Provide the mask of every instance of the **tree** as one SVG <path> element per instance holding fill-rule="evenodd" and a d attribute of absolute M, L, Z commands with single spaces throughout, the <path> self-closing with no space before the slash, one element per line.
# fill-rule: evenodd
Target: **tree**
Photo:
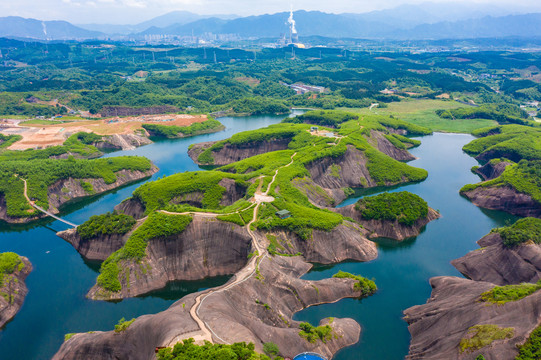
<path fill-rule="evenodd" d="M 266 354 L 272 357 L 278 355 L 280 351 L 278 345 L 272 342 L 271 342 L 264 343 L 263 348 L 263 349 L 265 353 Z"/>

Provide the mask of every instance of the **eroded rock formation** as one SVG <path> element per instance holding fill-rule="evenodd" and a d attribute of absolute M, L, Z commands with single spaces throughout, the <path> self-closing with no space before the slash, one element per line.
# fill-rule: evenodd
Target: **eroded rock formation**
<path fill-rule="evenodd" d="M 28 292 L 25 282 L 25 280 L 32 270 L 32 266 L 27 257 L 20 257 L 24 265 L 21 269 L 16 269 L 13 274 L 5 275 L 4 276 L 0 289 L 1 296 L 0 297 L 0 328 L 1 328 L 16 315 L 21 307 Z"/>
<path fill-rule="evenodd" d="M 283 138 L 285 139 L 269 140 L 239 144 L 231 144 L 227 143 L 223 147 L 216 151 L 212 151 L 212 156 L 214 160 L 213 165 L 217 165 L 222 166 L 254 156 L 274 151 L 283 150 L 287 149 L 291 138 Z M 195 163 L 202 165 L 198 160 L 198 157 L 204 150 L 209 148 L 217 142 L 203 142 L 201 143 L 195 144 L 189 149 L 188 154 Z"/>
<path fill-rule="evenodd" d="M 464 256 L 451 262 L 460 272 L 469 278 L 481 281 L 487 281 L 498 285 L 517 284 L 524 282 L 529 282 L 534 283 L 541 279 L 541 246 L 532 242 L 509 248 L 503 245 L 501 237 L 498 233 L 490 233 L 477 242 L 481 248 L 471 252 Z"/>
<path fill-rule="evenodd" d="M 406 310 L 404 314 L 412 337 L 408 359 L 469 359 L 474 360 L 480 353 L 488 360 L 505 360 L 514 359 L 518 353 L 516 345 L 524 343 L 531 331 L 539 325 L 539 315 L 541 311 L 541 291 L 537 292 L 520 300 L 508 302 L 503 305 L 491 304 L 479 301 L 481 294 L 493 288 L 494 284 L 487 282 L 464 279 L 453 277 L 437 277 L 431 279 L 432 293 L 431 297 L 426 304 L 415 306 Z M 467 336 L 469 329 L 474 326 L 485 324 L 496 325 L 502 328 L 513 328 L 513 337 L 494 341 L 490 345 L 471 351 L 461 352 L 459 346 L 461 339 Z"/>
<path fill-rule="evenodd" d="M 488 209 L 505 211 L 515 215 L 527 217 L 541 217 L 541 205 L 537 202 L 529 195 L 519 192 L 509 185 L 493 187 L 485 186 L 480 186 L 472 190 L 462 192 L 460 193 L 470 200 L 477 206 Z"/>
<path fill-rule="evenodd" d="M 523 344 L 531 333 L 539 324 L 539 315 L 541 311 L 541 291 L 537 291 L 519 300 L 496 304 L 481 300 L 481 294 L 499 285 L 519 284 L 525 282 L 537 282 L 541 277 L 541 246 L 531 243 L 527 243 L 511 248 L 504 247 L 499 233 L 490 233 L 477 242 L 483 248 L 471 252 L 465 256 L 452 262 L 454 266 L 472 280 L 453 277 L 437 277 L 430 280 L 432 295 L 426 304 L 412 307 L 404 312 L 412 338 L 408 359 L 474 359 L 481 354 L 487 359 L 505 360 L 514 358 L 518 354 L 517 345 Z M 512 337 L 496 340 L 489 345 L 472 351 L 461 351 L 460 346 L 461 339 L 469 337 L 468 333 L 475 325 L 496 325 L 502 328 L 513 328 Z"/>
<path fill-rule="evenodd" d="M 276 342 L 284 356 L 293 356 L 304 351 L 315 351 L 330 357 L 340 349 L 358 342 L 360 327 L 353 319 L 325 319 L 320 324 L 330 324 L 333 330 L 333 336 L 325 342 L 319 341 L 311 343 L 299 336 L 298 322 L 292 320 L 293 314 L 311 305 L 333 302 L 346 297 L 357 297 L 361 295 L 360 291 L 354 289 L 354 280 L 333 278 L 319 281 L 307 281 L 299 278 L 312 267 L 299 257 L 286 257 L 277 256 L 264 258 L 258 268 L 258 274 L 230 289 L 221 291 L 214 291 L 212 295 L 206 297 L 198 311 L 200 317 L 212 331 L 214 341 L 231 343 L 242 341 L 253 342 L 256 346 L 256 350 L 262 352 L 263 342 Z M 200 329 L 190 315 L 190 311 L 200 293 L 196 293 L 185 296 L 160 314 L 140 316 L 125 332 L 117 333 L 112 331 L 78 334 L 63 344 L 53 359 L 155 359 L 154 348 L 161 346 L 169 346 L 185 338 L 193 337 L 199 333 Z"/>
<path fill-rule="evenodd" d="M 367 234 L 369 238 L 376 238 L 383 237 L 398 240 L 403 240 L 407 238 L 418 236 L 427 224 L 432 221 L 441 217 L 441 215 L 435 210 L 429 207 L 427 216 L 418 220 L 411 226 L 409 226 L 402 224 L 397 220 L 392 221 L 386 220 L 367 220 L 362 218 L 360 212 L 355 209 L 355 203 L 341 208 L 335 209 L 335 211 L 347 217 L 350 217 L 359 223 L 367 230 Z"/>
<path fill-rule="evenodd" d="M 61 206 L 69 202 L 83 198 L 103 193 L 151 176 L 159 170 L 153 165 L 150 170 L 146 171 L 128 170 L 122 170 L 115 173 L 117 179 L 114 183 L 106 184 L 103 178 L 95 179 L 90 178 L 84 179 L 75 179 L 71 178 L 59 180 L 48 188 L 48 198 L 49 206 L 48 211 L 54 214 L 58 214 Z M 7 216 L 7 206 L 3 195 L 0 195 L 0 219 L 10 223 L 27 223 L 45 217 L 45 213 L 38 216 L 25 218 L 18 218 Z M 92 192 L 87 191 L 82 184 L 91 184 Z"/>

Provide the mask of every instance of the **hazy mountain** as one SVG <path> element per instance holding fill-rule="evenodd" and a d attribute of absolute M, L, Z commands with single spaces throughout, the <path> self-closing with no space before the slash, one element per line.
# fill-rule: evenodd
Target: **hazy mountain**
<path fill-rule="evenodd" d="M 410 30 L 396 32 L 390 37 L 402 39 L 449 39 L 472 38 L 479 38 L 526 37 L 541 37 L 541 13 L 536 14 L 512 15 L 500 17 L 492 17 L 488 16 L 480 19 L 473 19 L 454 22 L 442 22 L 434 24 L 425 24 L 417 26 Z"/>
<path fill-rule="evenodd" d="M 313 36 L 376 39 L 447 39 L 503 37 L 541 37 L 541 14 L 509 15 L 497 17 L 484 15 L 476 10 L 483 8 L 477 5 L 459 6 L 453 11 L 444 4 L 430 4 L 425 7 L 421 6 L 402 6 L 394 9 L 364 14 L 330 14 L 317 11 L 296 11 L 294 15 L 300 37 Z M 289 16 L 288 12 L 230 19 L 215 17 L 208 18 L 192 13 L 179 11 L 167 14 L 136 25 L 130 25 L 122 31 L 134 36 L 151 34 L 164 35 L 199 35 L 204 33 L 225 34 L 237 34 L 242 37 L 267 38 L 276 38 L 288 32 L 286 21 Z M 104 32 L 120 34 L 121 27 L 108 28 L 104 25 L 95 26 L 103 32 L 83 29 L 64 21 L 42 21 L 17 17 L 0 17 L 0 37 L 9 37 L 62 40 L 67 39 L 105 38 Z M 448 19 L 471 16 L 466 20 L 452 21 Z M 447 21 L 431 23 L 442 17 Z M 491 9 L 492 12 L 504 11 Z M 425 23 L 418 24 L 423 18 Z"/>
<path fill-rule="evenodd" d="M 99 31 L 111 34 L 124 34 L 124 35 L 141 32 L 151 28 L 165 28 L 173 25 L 180 26 L 202 19 L 216 18 L 223 19 L 233 19 L 239 17 L 235 15 L 200 15 L 186 11 L 173 11 L 138 24 L 126 25 L 100 24 L 82 24 L 78 26 L 88 30 Z"/>
<path fill-rule="evenodd" d="M 418 25 L 425 24 L 431 24 L 446 21 L 456 21 L 481 18 L 487 16 L 502 16 L 520 12 L 517 10 L 511 10 L 492 5 L 488 6 L 480 4 L 454 2 L 456 3 L 434 3 L 428 2 L 416 5 L 406 4 L 390 9 L 381 10 L 358 14 L 341 14 L 358 20 L 382 23 L 402 28 L 411 28 Z"/>
<path fill-rule="evenodd" d="M 210 32 L 218 34 L 236 34 L 246 37 L 276 37 L 288 31 L 286 23 L 289 13 L 285 12 L 269 15 L 269 14 L 239 18 L 231 20 L 224 20 L 215 18 L 199 20 L 188 24 L 171 26 L 163 28 L 155 28 L 149 29 L 141 34 L 156 34 L 189 35 L 193 33 L 197 35 L 206 32 Z M 367 21 L 361 21 L 348 16 L 324 13 L 317 11 L 301 11 L 294 12 L 298 32 L 301 36 L 320 35 L 334 37 L 349 37 L 353 36 L 378 37 L 398 29 L 385 24 Z"/>
<path fill-rule="evenodd" d="M 407 11 L 402 7 L 393 10 L 396 19 L 402 18 L 402 22 L 388 20 L 376 20 L 382 18 L 381 12 L 357 15 L 347 14 L 331 14 L 314 11 L 296 11 L 294 15 L 299 36 L 347 37 L 380 39 L 384 38 L 393 39 L 444 39 L 448 38 L 521 37 L 532 37 L 541 36 L 541 14 L 511 15 L 499 17 L 487 16 L 465 20 L 430 23 L 414 26 L 415 22 L 424 16 L 431 21 L 435 21 L 440 15 L 431 15 L 439 7 L 433 6 L 421 14 L 422 9 L 418 9 L 418 13 L 407 18 L 398 14 L 402 12 L 410 14 L 414 7 Z M 243 37 L 257 37 L 276 38 L 287 31 L 286 21 L 289 14 L 284 12 L 275 14 L 245 17 L 231 20 L 225 20 L 216 18 L 204 19 L 181 25 L 173 25 L 163 28 L 154 27 L 140 34 L 189 35 L 193 34 L 197 35 L 207 32 L 218 34 L 237 34 Z M 464 16 L 457 12 L 449 12 L 449 17 Z M 474 16 L 475 12 L 471 12 L 469 16 Z M 472 11 L 477 6 L 471 6 Z M 420 17 L 416 21 L 415 16 Z"/>
<path fill-rule="evenodd" d="M 7 37 L 28 38 L 44 40 L 51 39 L 59 40 L 78 39 L 102 38 L 106 35 L 100 32 L 86 30 L 73 25 L 65 21 L 42 21 L 34 19 L 28 19 L 20 17 L 9 16 L 0 18 L 0 37 Z"/>

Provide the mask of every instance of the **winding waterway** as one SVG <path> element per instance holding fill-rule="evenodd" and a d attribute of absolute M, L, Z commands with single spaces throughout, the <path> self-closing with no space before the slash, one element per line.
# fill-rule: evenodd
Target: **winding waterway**
<path fill-rule="evenodd" d="M 347 299 L 334 304 L 312 307 L 297 314 L 296 319 L 315 323 L 327 316 L 352 317 L 362 325 L 361 342 L 340 352 L 335 359 L 401 359 L 407 354 L 409 339 L 406 323 L 401 319 L 403 310 L 413 305 L 424 303 L 430 294 L 429 277 L 441 275 L 460 275 L 448 262 L 476 248 L 475 242 L 492 228 L 514 220 L 512 216 L 499 212 L 481 210 L 459 195 L 458 191 L 462 185 L 478 181 L 478 177 L 469 171 L 476 161 L 463 153 L 461 147 L 473 138 L 468 135 L 435 134 L 421 138 L 422 146 L 410 151 L 419 158 L 410 164 L 429 170 L 429 178 L 421 183 L 399 187 L 390 191 L 406 190 L 419 194 L 434 208 L 440 210 L 442 218 L 429 224 L 424 232 L 415 239 L 399 243 L 391 240 L 379 241 L 379 258 L 369 263 L 345 263 L 327 267 L 316 266 L 305 278 L 319 279 L 331 276 L 339 270 L 354 272 L 376 280 L 379 290 L 377 294 L 362 301 Z M 46 220 L 30 226 L 0 225 L 0 252 L 13 251 L 29 258 L 35 268 L 26 281 L 29 293 L 20 312 L 0 333 L 0 353 L 2 359 L 48 359 L 58 350 L 66 333 L 99 330 L 111 330 L 121 317 L 130 318 L 164 310 L 177 299 L 191 292 L 225 283 L 228 276 L 193 282 L 177 282 L 160 291 L 139 298 L 127 299 L 117 303 L 87 300 L 84 296 L 95 282 L 99 267 L 98 263 L 85 262 L 72 246 L 55 235 L 57 231 L 66 229 L 66 225 L 56 221 Z M 226 131 L 178 140 L 165 140 L 130 151 L 113 153 L 106 156 L 140 155 L 150 159 L 161 169 L 152 179 L 198 168 L 186 154 L 190 143 L 223 139 L 238 132 L 264 127 L 278 122 L 283 118 L 278 116 L 254 116 L 219 119 L 226 127 Z M 93 215 L 111 211 L 115 205 L 131 195 L 139 182 L 84 202 L 74 204 L 63 209 L 62 217 L 75 223 L 82 223 Z M 354 198 L 346 201 L 343 205 L 355 202 Z"/>
<path fill-rule="evenodd" d="M 91 301 L 84 297 L 95 282 L 99 269 L 99 263 L 87 263 L 69 243 L 56 236 L 56 232 L 67 229 L 67 225 L 58 221 L 44 220 L 32 225 L 16 225 L 0 224 L 0 252 L 12 251 L 29 258 L 34 268 L 26 281 L 29 292 L 21 309 L 14 319 L 0 331 L 0 359 L 50 359 L 61 345 L 66 333 L 100 330 L 111 330 L 121 317 L 128 319 L 145 314 L 156 313 L 166 309 L 175 301 L 187 294 L 226 283 L 229 278 L 225 276 L 199 281 L 174 283 L 164 289 L 142 297 L 128 299 L 118 302 Z M 161 169 L 150 180 L 180 172 L 200 170 L 187 155 L 188 146 L 192 143 L 225 139 L 238 132 L 260 128 L 280 122 L 285 116 L 251 116 L 219 119 L 227 128 L 221 132 L 183 139 L 162 140 L 135 150 L 110 153 L 105 156 L 140 155 L 150 159 Z M 138 182 L 86 201 L 76 203 L 62 209 L 61 217 L 76 224 L 81 224 L 91 216 L 114 210 L 114 206 L 131 195 L 142 182 Z"/>
<path fill-rule="evenodd" d="M 392 188 L 392 192 L 406 190 L 419 195 L 428 202 L 429 206 L 440 211 L 442 217 L 428 224 L 425 230 L 418 237 L 400 242 L 388 239 L 378 241 L 379 257 L 373 261 L 365 263 L 344 263 L 333 266 L 317 266 L 303 278 L 313 280 L 330 277 L 340 270 L 362 275 L 368 278 L 374 278 L 379 289 L 375 295 L 362 300 L 346 299 L 336 303 L 309 308 L 295 315 L 294 320 L 307 321 L 316 324 L 323 318 L 331 316 L 340 317 L 351 317 L 361 324 L 362 329 L 360 342 L 353 346 L 342 350 L 335 356 L 335 360 L 354 360 L 403 359 L 408 352 L 410 338 L 406 322 L 402 320 L 402 311 L 411 306 L 425 303 L 430 296 L 429 278 L 442 275 L 461 276 L 449 262 L 479 247 L 475 242 L 494 228 L 516 220 L 513 216 L 502 212 L 480 209 L 459 195 L 459 189 L 465 184 L 478 182 L 480 178 L 469 170 L 478 162 L 461 151 L 462 146 L 474 139 L 471 135 L 437 133 L 431 136 L 421 137 L 422 145 L 410 151 L 417 159 L 408 164 L 426 169 L 430 175 L 424 182 Z M 362 196 L 348 199 L 339 206 L 351 205 Z M 378 189 L 371 189 L 370 194 L 378 193 Z"/>

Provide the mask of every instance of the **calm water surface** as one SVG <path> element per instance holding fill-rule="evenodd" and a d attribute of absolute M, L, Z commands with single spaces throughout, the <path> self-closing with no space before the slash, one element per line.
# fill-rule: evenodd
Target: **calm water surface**
<path fill-rule="evenodd" d="M 331 276 L 339 270 L 357 273 L 376 280 L 379 290 L 377 294 L 362 301 L 347 299 L 334 304 L 312 307 L 297 314 L 295 319 L 315 323 L 327 316 L 352 317 L 363 326 L 360 343 L 340 352 L 335 359 L 402 359 L 407 352 L 409 341 L 406 323 L 401 320 L 403 310 L 413 305 L 424 303 L 430 294 L 429 277 L 440 275 L 460 275 L 448 262 L 476 248 L 475 242 L 492 228 L 514 220 L 511 216 L 501 213 L 481 210 L 459 196 L 458 191 L 462 185 L 479 181 L 469 170 L 477 162 L 461 151 L 461 147 L 473 138 L 467 135 L 436 134 L 422 139 L 422 146 L 411 151 L 418 159 L 410 164 L 429 170 L 429 178 L 422 183 L 396 188 L 390 191 L 408 190 L 421 196 L 434 208 L 441 211 L 442 218 L 431 223 L 419 237 L 399 243 L 391 240 L 379 241 L 379 258 L 369 263 L 345 263 L 327 267 L 317 266 L 304 278 L 319 279 Z M 94 283 L 99 269 L 99 263 L 84 261 L 72 246 L 55 235 L 57 231 L 66 229 L 66 224 L 46 220 L 30 226 L 16 226 L 0 225 L 0 252 L 13 251 L 29 258 L 35 268 L 26 280 L 29 293 L 20 312 L 0 333 L 0 359 L 48 359 L 59 349 L 65 333 L 112 329 L 121 317 L 130 318 L 164 310 L 181 297 L 192 292 L 226 283 L 228 276 L 193 282 L 175 282 L 164 289 L 145 296 L 116 302 L 90 301 L 84 296 Z M 141 155 L 150 159 L 161 169 L 152 179 L 180 172 L 200 169 L 186 154 L 190 143 L 224 139 L 240 131 L 261 128 L 278 122 L 282 119 L 279 115 L 220 119 L 226 127 L 226 131 L 178 140 L 165 140 L 131 151 L 111 153 L 106 156 Z M 62 217 L 76 223 L 82 223 L 93 215 L 111 211 L 115 205 L 131 195 L 140 182 L 89 200 L 71 205 L 63 209 Z M 355 202 L 354 198 L 346 201 L 343 205 Z"/>
<path fill-rule="evenodd" d="M 469 135 L 462 135 L 437 133 L 431 136 L 419 138 L 423 145 L 409 152 L 419 158 L 408 164 L 428 170 L 429 176 L 424 182 L 392 188 L 391 192 L 407 190 L 424 198 L 431 207 L 440 211 L 443 217 L 428 224 L 424 232 L 416 238 L 400 242 L 388 239 L 378 241 L 379 256 L 376 260 L 366 263 L 344 263 L 333 266 L 317 266 L 303 278 L 313 280 L 330 277 L 340 270 L 362 275 L 368 278 L 374 278 L 379 289 L 375 295 L 362 300 L 346 299 L 336 303 L 309 308 L 295 315 L 295 320 L 306 321 L 316 324 L 323 318 L 331 316 L 352 318 L 361 324 L 362 329 L 360 342 L 354 346 L 344 349 L 335 356 L 336 360 L 368 359 L 372 360 L 389 359 L 402 359 L 407 355 L 410 338 L 406 322 L 402 320 L 402 311 L 411 306 L 425 303 L 430 296 L 431 289 L 428 281 L 431 277 L 443 275 L 462 276 L 450 265 L 450 261 L 478 248 L 475 242 L 494 228 L 516 220 L 513 216 L 505 213 L 480 209 L 459 195 L 458 191 L 465 184 L 478 182 L 479 178 L 469 170 L 478 163 L 460 149 L 474 138 Z M 352 204 L 361 197 L 347 199 L 341 206 Z"/>
<path fill-rule="evenodd" d="M 57 221 L 44 220 L 36 224 L 14 226 L 0 223 L 0 252 L 12 251 L 29 258 L 34 268 L 26 281 L 29 291 L 22 308 L 12 321 L 0 333 L 0 359 L 50 359 L 61 345 L 66 333 L 99 330 L 111 330 L 121 317 L 129 319 L 145 314 L 156 313 L 166 309 L 176 300 L 187 294 L 203 289 L 220 285 L 226 282 L 229 276 L 191 282 L 176 282 L 167 288 L 145 296 L 116 302 L 92 301 L 84 297 L 95 282 L 99 269 L 99 262 L 87 263 L 67 242 L 56 236 L 56 232 L 67 229 L 66 225 Z M 198 170 L 198 166 L 186 155 L 190 143 L 225 139 L 238 132 L 260 128 L 280 122 L 285 116 L 253 116 L 251 117 L 223 118 L 219 120 L 227 127 L 224 131 L 185 139 L 163 140 L 131 151 L 115 152 L 105 156 L 140 155 L 150 159 L 161 169 L 150 180 L 180 172 Z M 64 207 L 61 217 L 78 224 L 83 223 L 91 216 L 113 210 L 114 206 L 129 196 L 143 181 L 91 199 Z"/>

